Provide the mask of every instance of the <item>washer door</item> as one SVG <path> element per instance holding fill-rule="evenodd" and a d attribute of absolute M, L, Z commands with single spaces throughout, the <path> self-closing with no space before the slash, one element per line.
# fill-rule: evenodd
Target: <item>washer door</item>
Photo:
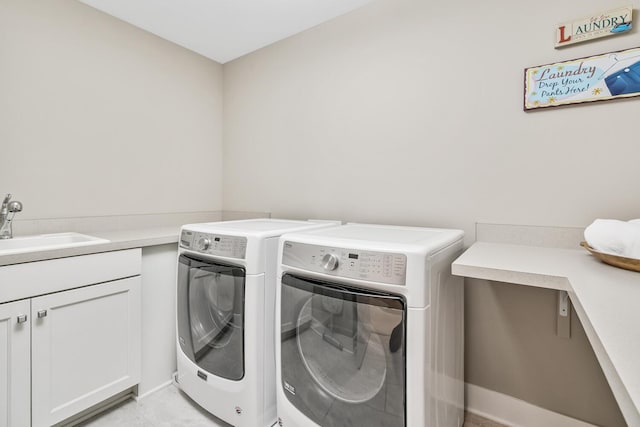
<path fill-rule="evenodd" d="M 180 348 L 188 358 L 200 368 L 207 372 L 220 377 L 232 380 L 241 380 L 244 376 L 244 296 L 245 270 L 241 267 L 219 264 L 183 254 L 179 256 L 178 271 L 178 331 Z"/>
<path fill-rule="evenodd" d="M 316 423 L 323 426 L 405 426 L 405 347 L 404 343 L 406 311 L 403 297 L 285 274 L 282 279 L 280 324 L 281 328 L 281 360 L 282 386 L 289 401 L 299 410 Z"/>

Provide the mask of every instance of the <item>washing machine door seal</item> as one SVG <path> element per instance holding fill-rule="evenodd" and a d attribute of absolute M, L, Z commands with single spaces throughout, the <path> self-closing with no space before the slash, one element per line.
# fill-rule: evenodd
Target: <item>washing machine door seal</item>
<path fill-rule="evenodd" d="M 302 277 L 288 273 L 282 276 L 280 326 L 280 358 L 281 386 L 289 402 L 308 418 L 324 427 L 349 425 L 359 426 L 384 425 L 405 426 L 405 351 L 406 305 L 404 297 L 338 283 Z"/>
<path fill-rule="evenodd" d="M 244 376 L 244 306 L 246 272 L 243 267 L 225 264 L 211 259 L 198 257 L 190 254 L 181 254 L 178 260 L 177 305 L 178 341 L 182 352 L 195 364 L 206 373 L 230 380 L 241 380 Z"/>

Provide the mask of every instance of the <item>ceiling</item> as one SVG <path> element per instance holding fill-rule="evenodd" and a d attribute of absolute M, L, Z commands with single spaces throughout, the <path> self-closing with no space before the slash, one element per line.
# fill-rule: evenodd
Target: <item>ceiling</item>
<path fill-rule="evenodd" d="M 79 0 L 95 8 L 218 62 L 224 63 L 310 28 L 364 5 L 372 0 Z"/>

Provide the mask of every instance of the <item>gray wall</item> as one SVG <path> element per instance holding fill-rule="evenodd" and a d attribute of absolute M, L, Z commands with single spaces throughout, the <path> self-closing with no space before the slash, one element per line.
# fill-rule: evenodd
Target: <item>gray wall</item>
<path fill-rule="evenodd" d="M 222 66 L 75 1 L 67 0 L 0 0 L 0 193 L 11 193 L 24 204 L 24 211 L 17 218 L 26 219 L 100 215 L 221 210 L 222 114 Z M 196 165 L 201 179 L 191 179 L 188 187 L 182 178 Z M 198 165 L 186 160 L 187 156 L 198 161 Z"/>
<path fill-rule="evenodd" d="M 561 108 L 547 111 L 522 112 L 524 67 L 639 46 L 640 37 L 636 28 L 629 34 L 557 50 L 553 48 L 555 23 L 582 17 L 618 5 L 594 0 L 542 1 L 532 4 L 516 4 L 502 0 L 478 2 L 433 2 L 421 0 L 377 0 L 364 8 L 224 65 L 224 209 L 269 211 L 279 215 L 319 216 L 390 223 L 405 223 L 462 227 L 473 241 L 474 222 L 560 226 L 586 226 L 597 217 L 628 219 L 639 216 L 640 201 L 629 188 L 640 179 L 635 138 L 627 135 L 640 110 L 638 99 Z"/>
<path fill-rule="evenodd" d="M 467 245 L 474 241 L 475 222 L 584 227 L 598 217 L 628 219 L 640 216 L 640 199 L 629 189 L 640 180 L 636 138 L 627 136 L 640 111 L 638 99 L 523 113 L 523 68 L 537 65 L 639 46 L 638 32 L 560 50 L 553 49 L 555 24 L 620 5 L 592 0 L 583 1 L 520 3 L 492 0 L 485 2 L 432 2 L 421 0 L 378 0 L 364 8 L 224 65 L 224 209 L 271 211 L 274 217 L 338 218 L 343 220 L 462 228 L 467 234 Z M 588 422 L 608 426 L 625 425 L 577 318 L 571 340 L 555 337 L 554 293 L 479 281 L 467 283 L 467 381 Z"/>
<path fill-rule="evenodd" d="M 465 373 L 467 382 L 517 398 L 547 409 L 600 426 L 626 426 L 603 373 L 578 318 L 573 310 L 571 314 L 571 335 L 570 339 L 559 337 L 556 333 L 558 291 L 553 290 L 466 278 L 465 297 Z"/>

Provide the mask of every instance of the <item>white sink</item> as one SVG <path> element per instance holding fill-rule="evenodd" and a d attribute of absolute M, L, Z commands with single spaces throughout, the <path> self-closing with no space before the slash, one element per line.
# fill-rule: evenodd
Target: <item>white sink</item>
<path fill-rule="evenodd" d="M 91 245 L 110 242 L 108 240 L 72 232 L 67 233 L 61 233 L 16 237 L 10 239 L 0 240 L 0 256 L 5 255 L 32 252 L 46 250 L 74 247 Z"/>

